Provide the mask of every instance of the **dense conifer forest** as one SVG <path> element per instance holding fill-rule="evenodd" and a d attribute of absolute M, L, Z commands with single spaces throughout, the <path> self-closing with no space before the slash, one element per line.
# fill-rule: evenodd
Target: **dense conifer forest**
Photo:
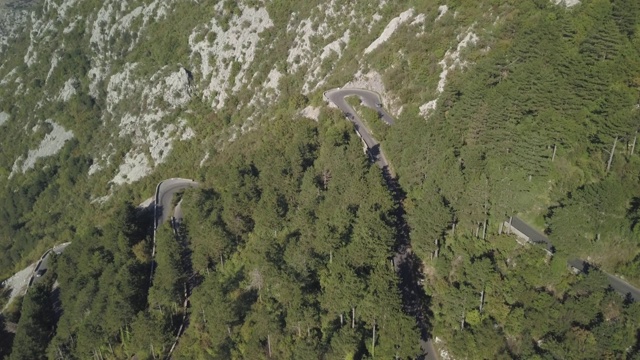
<path fill-rule="evenodd" d="M 437 2 L 401 2 L 380 6 L 355 2 L 353 13 L 384 18 L 373 30 L 377 35 L 391 19 L 409 8 L 428 15 L 425 36 L 401 26 L 384 46 L 360 56 L 375 37 L 351 24 L 352 40 L 340 48 L 344 55 L 318 68 L 329 73 L 323 85 L 302 95 L 308 65 L 298 58 L 302 70 L 284 71 L 274 100 L 258 115 L 251 112 L 252 91 L 247 87 L 234 92 L 219 110 L 205 101 L 202 89 L 192 89 L 193 100 L 166 121 L 185 120 L 198 136 L 175 144 L 166 160 L 145 178 L 117 188 L 106 174 L 86 175 L 96 160 L 88 151 L 111 136 L 113 170 L 134 143 L 130 137 L 108 133 L 106 94 L 89 95 L 90 50 L 82 46 L 91 33 L 81 25 L 65 33 L 65 52 L 51 78 L 22 64 L 29 38 L 27 34 L 8 45 L 16 53 L 0 53 L 0 78 L 6 77 L 13 65 L 27 88 L 46 90 L 70 76 L 78 77 L 78 94 L 67 102 L 39 106 L 33 91 L 13 98 L 9 85 L 0 90 L 0 108 L 16 118 L 33 113 L 52 118 L 74 130 L 75 138 L 66 142 L 57 155 L 38 160 L 37 167 L 11 178 L 13 158 L 32 149 L 49 129 L 45 122 L 32 130 L 17 122 L 0 125 L 0 278 L 4 280 L 33 261 L 54 244 L 73 242 L 61 255 L 52 254 L 51 269 L 24 295 L 7 304 L 8 289 L 1 289 L 0 354 L 5 359 L 297 359 L 416 359 L 420 354 L 420 329 L 403 296 L 403 280 L 394 267 L 394 254 L 408 246 L 419 280 L 410 285 L 424 294 L 419 305 L 438 353 L 457 359 L 640 359 L 640 303 L 619 294 L 609 284 L 607 273 L 640 287 L 640 156 L 636 137 L 640 126 L 640 4 L 635 0 L 585 0 L 570 8 L 545 0 L 447 1 L 449 14 L 439 19 Z M 212 16 L 229 28 L 245 7 L 226 0 L 222 5 L 177 3 L 169 17 L 177 26 L 153 20 L 130 50 L 133 33 L 112 38 L 113 67 L 137 61 L 137 71 L 149 79 L 157 68 L 193 62 L 188 50 L 190 29 Z M 375 111 L 350 98 L 389 160 L 393 183 L 367 156 L 352 124 L 326 102 L 321 92 L 344 85 L 356 71 L 380 72 L 396 122 L 392 127 L 381 123 Z M 286 28 L 315 9 L 321 2 L 267 1 L 265 7 L 275 25 L 258 60 L 256 73 L 264 77 L 273 63 L 286 67 L 287 47 L 292 41 Z M 166 221 L 153 236 L 153 208 L 137 207 L 162 179 L 178 176 L 195 179 L 200 185 L 177 194 L 184 218 L 175 229 Z M 537 244 L 522 244 L 501 229 L 511 216 L 520 217 L 550 238 L 553 255 Z M 449 71 L 443 91 L 434 93 L 442 68 L 439 62 L 471 29 L 480 35 L 474 46 L 461 50 L 461 65 Z M 587 260 L 592 268 L 586 273 L 573 273 L 567 263 L 573 259 Z M 239 59 L 227 64 L 234 78 L 246 70 Z M 300 114 L 307 105 L 320 111 L 316 122 Z M 437 106 L 425 116 L 420 105 L 437 96 Z M 90 13 L 94 2 L 86 1 L 73 14 Z M 21 142 L 9 138 L 29 129 L 29 138 Z M 119 105 L 145 112 L 146 103 Z M 49 55 L 53 50 L 41 44 L 38 51 Z M 246 8 L 260 8 L 262 2 L 250 1 Z M 201 37 L 215 43 L 214 31 Z M 37 5 L 39 17 L 48 7 Z M 96 194 L 110 194 L 102 203 Z M 258 119 L 245 128 L 247 118 Z"/>

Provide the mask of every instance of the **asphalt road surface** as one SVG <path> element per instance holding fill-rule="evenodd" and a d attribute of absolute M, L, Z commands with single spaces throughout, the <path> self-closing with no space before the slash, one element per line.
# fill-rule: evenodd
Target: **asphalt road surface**
<path fill-rule="evenodd" d="M 393 119 L 385 110 L 378 106 L 381 102 L 379 95 L 371 91 L 360 89 L 352 89 L 347 88 L 343 89 L 336 89 L 330 90 L 324 93 L 325 97 L 343 111 L 348 120 L 354 124 L 356 131 L 365 143 L 369 150 L 369 152 L 378 166 L 383 169 L 388 167 L 388 162 L 382 153 L 378 142 L 371 134 L 370 130 L 366 127 L 356 112 L 344 99 L 348 96 L 359 96 L 364 105 L 378 111 L 383 121 L 390 125 L 394 123 Z"/>
<path fill-rule="evenodd" d="M 154 224 L 154 228 L 168 220 L 170 218 L 172 209 L 172 200 L 175 193 L 187 188 L 191 188 L 199 186 L 200 184 L 190 179 L 176 178 L 172 178 L 163 181 L 158 184 L 156 191 L 156 223 Z"/>
<path fill-rule="evenodd" d="M 393 125 L 395 121 L 382 107 L 382 102 L 378 94 L 368 90 L 352 88 L 344 88 L 330 90 L 324 93 L 324 96 L 338 107 L 344 113 L 346 118 L 353 123 L 358 134 L 365 143 L 368 149 L 370 155 L 381 169 L 388 174 L 388 162 L 381 150 L 378 141 L 372 137 L 370 130 L 366 127 L 354 109 L 346 102 L 345 98 L 349 96 L 358 96 L 364 105 L 377 111 L 381 120 L 389 125 Z M 413 293 L 414 287 L 421 285 L 416 284 L 409 268 L 411 263 L 409 254 L 405 248 L 397 253 L 394 257 L 394 263 L 403 282 L 410 283 L 411 289 L 407 288 L 408 292 Z M 424 326 L 419 326 L 423 336 L 419 341 L 423 354 L 422 359 L 429 360 L 437 360 L 436 351 L 430 338 L 425 341 L 426 335 L 423 331 L 427 331 Z M 423 311 L 415 307 L 422 307 L 415 299 L 405 299 L 405 304 L 408 304 L 409 310 L 417 319 L 419 325 L 426 322 Z M 389 186 L 394 188 L 395 181 L 388 181 Z"/>
<path fill-rule="evenodd" d="M 621 279 L 605 272 L 604 272 L 607 277 L 612 288 L 619 293 L 624 296 L 630 295 L 633 300 L 637 302 L 640 301 L 640 289 L 635 287 Z M 576 259 L 568 261 L 571 266 L 583 272 L 588 272 L 591 265 L 586 262 L 581 260 Z"/>
<path fill-rule="evenodd" d="M 552 252 L 553 246 L 550 240 L 544 235 L 533 228 L 522 220 L 514 216 L 512 219 L 512 226 L 514 227 L 527 236 L 529 240 L 535 243 L 545 243 L 547 251 Z M 624 296 L 630 295 L 634 301 L 640 301 L 640 289 L 637 288 L 617 277 L 602 271 L 607 276 L 609 283 L 614 290 Z M 582 272 L 588 272 L 592 265 L 579 259 L 568 260 L 569 265 Z"/>
<path fill-rule="evenodd" d="M 68 243 L 59 244 L 48 250 L 43 254 L 34 271 L 33 280 L 31 284 L 32 285 L 41 281 L 44 276 L 49 269 L 50 256 L 52 252 L 58 255 L 62 253 L 71 242 L 66 242 Z M 42 274 L 42 276 L 38 276 L 38 274 Z"/>

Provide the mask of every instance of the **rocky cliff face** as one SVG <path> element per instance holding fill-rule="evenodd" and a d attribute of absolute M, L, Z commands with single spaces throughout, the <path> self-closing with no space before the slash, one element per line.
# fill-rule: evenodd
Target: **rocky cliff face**
<path fill-rule="evenodd" d="M 38 4 L 10 3 L 0 17 L 0 112 L 4 113 L 2 141 L 13 143 L 0 158 L 2 181 L 38 166 L 38 159 L 55 155 L 62 147 L 53 147 L 45 151 L 36 146 L 51 134 L 24 130 L 49 121 L 75 136 L 83 152 L 92 159 L 87 175 L 103 183 L 102 188 L 136 182 L 151 173 L 155 167 L 168 161 L 176 142 L 191 141 L 195 148 L 202 149 L 199 160 L 205 155 L 204 144 L 221 144 L 258 125 L 275 105 L 290 101 L 301 110 L 306 104 L 295 104 L 295 97 L 307 98 L 319 105 L 321 91 L 348 83 L 382 92 L 386 103 L 396 115 L 402 114 L 407 104 L 415 104 L 415 115 L 427 116 L 434 109 L 452 71 L 461 71 L 471 63 L 465 59 L 470 54 L 478 56 L 489 51 L 492 28 L 500 25 L 500 7 L 487 7 L 483 18 L 469 18 L 469 9 L 429 1 L 419 7 L 381 1 L 296 3 L 286 4 L 280 1 L 220 1 L 212 5 L 192 1 L 130 0 L 126 1 L 47 0 Z M 205 113 L 214 113 L 226 119 L 221 124 L 207 124 L 201 119 Z M 38 157 L 26 164 L 22 162 L 35 151 Z M 420 78 L 407 79 L 408 73 L 419 74 Z"/>

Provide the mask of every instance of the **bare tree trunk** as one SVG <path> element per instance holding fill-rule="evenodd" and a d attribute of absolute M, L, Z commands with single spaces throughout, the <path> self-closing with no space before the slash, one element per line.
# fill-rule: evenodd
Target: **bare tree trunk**
<path fill-rule="evenodd" d="M 489 220 L 485 219 L 483 227 L 483 232 L 482 239 L 484 240 L 486 239 L 487 223 L 487 221 Z"/>
<path fill-rule="evenodd" d="M 464 328 L 465 316 L 465 311 L 463 308 L 463 311 L 461 321 L 461 330 L 465 329 Z"/>
<path fill-rule="evenodd" d="M 484 288 L 481 292 L 480 303 L 479 312 L 481 313 L 483 308 L 484 296 L 485 293 Z"/>
<path fill-rule="evenodd" d="M 475 233 L 475 237 L 478 238 L 480 226 L 480 223 L 478 223 L 477 226 Z"/>
<path fill-rule="evenodd" d="M 552 163 L 555 159 L 556 154 L 557 146 L 555 143 L 554 145 L 552 157 Z"/>
<path fill-rule="evenodd" d="M 269 334 L 267 338 L 268 348 L 268 356 L 271 357 L 271 349 L 270 336 Z"/>
<path fill-rule="evenodd" d="M 220 255 L 220 262 L 223 269 L 224 267 L 224 262 L 223 257 L 224 256 Z"/>
<path fill-rule="evenodd" d="M 352 329 L 355 328 L 355 307 L 352 307 Z"/>
<path fill-rule="evenodd" d="M 454 220 L 452 227 L 452 236 L 454 236 L 455 235 L 456 225 L 455 221 Z"/>
<path fill-rule="evenodd" d="M 500 222 L 499 229 L 499 235 L 501 235 L 503 230 L 504 223 L 502 222 Z"/>
<path fill-rule="evenodd" d="M 374 318 L 373 325 L 373 329 L 372 346 L 372 357 L 375 358 L 375 348 L 376 330 L 376 323 Z"/>
<path fill-rule="evenodd" d="M 610 169 L 613 158 L 615 152 L 616 144 L 617 146 L 618 137 L 616 136 L 614 140 L 614 144 L 613 144 L 609 159 L 607 165 L 606 172 L 608 173 Z"/>
<path fill-rule="evenodd" d="M 439 248 L 436 248 L 435 253 L 435 258 L 438 258 L 439 254 Z"/>
<path fill-rule="evenodd" d="M 297 327 L 298 337 L 301 337 L 301 328 L 299 322 L 298 323 Z"/>
<path fill-rule="evenodd" d="M 636 131 L 631 147 L 630 153 L 631 157 L 634 153 L 634 151 L 637 139 L 637 131 Z"/>
<path fill-rule="evenodd" d="M 340 325 L 343 326 L 343 315 L 341 312 L 339 316 L 340 316 Z"/>

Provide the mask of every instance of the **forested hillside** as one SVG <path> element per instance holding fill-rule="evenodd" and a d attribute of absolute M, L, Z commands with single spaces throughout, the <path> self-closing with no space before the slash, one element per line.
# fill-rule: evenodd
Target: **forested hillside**
<path fill-rule="evenodd" d="M 185 222 L 176 238 L 168 225 L 158 230 L 156 268 L 152 286 L 148 287 L 150 239 L 139 228 L 145 217 L 130 206 L 121 207 L 110 215 L 112 221 L 101 229 L 80 229 L 72 247 L 59 258 L 57 269 L 63 311 L 46 353 L 52 358 L 84 358 L 92 356 L 154 358 L 168 352 L 181 321 L 185 283 L 192 287 L 189 327 L 174 354 L 174 358 L 336 358 L 372 356 L 405 358 L 420 353 L 413 319 L 403 313 L 395 272 L 389 260 L 396 239 L 394 204 L 383 183 L 381 173 L 363 157 L 357 137 L 337 111 L 323 113 L 321 121 L 281 119 L 235 143 L 200 175 L 208 179 L 200 188 L 183 195 Z M 40 325 L 40 334 L 17 332 L 11 359 L 26 359 L 46 348 L 49 322 Z M 42 315 L 24 310 L 18 329 L 26 328 L 28 319 L 42 321 Z M 30 290 L 26 298 L 36 302 L 44 286 Z M 23 346 L 26 337 L 39 346 Z"/>
<path fill-rule="evenodd" d="M 54 262 L 43 280 L 11 304 L 0 320 L 0 355 L 12 359 L 157 358 L 196 359 L 317 359 L 414 358 L 420 354 L 418 326 L 404 303 L 391 259 L 404 241 L 418 263 L 425 303 L 429 334 L 442 358 L 595 359 L 640 359 L 640 304 L 615 292 L 608 284 L 605 271 L 640 287 L 640 153 L 637 135 L 640 125 L 640 4 L 635 0 L 371 1 L 146 1 L 47 0 L 32 6 L 10 35 L 0 33 L 0 280 L 32 262 L 55 243 L 73 242 Z M 370 162 L 351 124 L 323 98 L 323 91 L 346 86 L 377 91 L 396 124 L 388 126 L 355 98 L 349 99 L 380 144 L 397 181 L 390 190 L 380 170 Z M 179 194 L 184 219 L 176 234 L 167 222 L 156 233 L 157 256 L 152 260 L 152 212 L 135 206 L 153 195 L 158 181 L 173 177 L 194 178 L 201 187 Z M 518 216 L 548 236 L 554 247 L 553 255 L 534 243 L 522 245 L 500 228 L 512 216 Z M 567 265 L 569 259 L 584 259 L 593 267 L 588 273 L 574 274 Z M 174 346 L 182 323 L 188 324 Z"/>

